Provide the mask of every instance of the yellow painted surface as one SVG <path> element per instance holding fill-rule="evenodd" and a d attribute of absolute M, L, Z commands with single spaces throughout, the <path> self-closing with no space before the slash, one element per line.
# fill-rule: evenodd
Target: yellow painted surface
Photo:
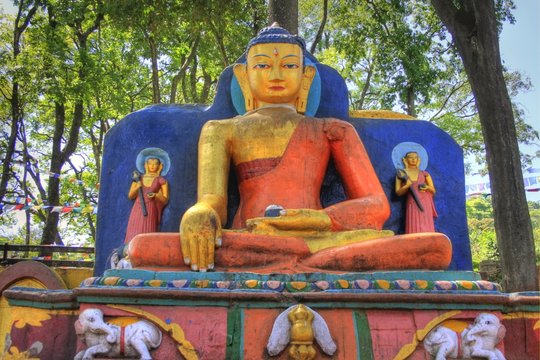
<path fill-rule="evenodd" d="M 443 322 L 442 321 L 441 325 L 454 331 L 458 333 L 462 332 L 466 329 L 469 324 L 467 321 L 459 320 L 447 320 Z"/>
<path fill-rule="evenodd" d="M 367 118 L 382 119 L 405 120 L 415 120 L 417 119 L 409 115 L 389 110 L 349 110 L 349 116 L 355 118 Z"/>
<path fill-rule="evenodd" d="M 67 289 L 72 289 L 77 287 L 81 284 L 83 280 L 93 276 L 93 268 L 52 268 L 52 270 L 56 272 L 62 279 L 66 285 Z"/>
<path fill-rule="evenodd" d="M 540 312 L 511 312 L 513 313 L 503 314 L 503 318 L 506 319 L 536 319 L 540 320 Z"/>
<path fill-rule="evenodd" d="M 504 319 L 534 319 L 538 320 L 534 323 L 533 327 L 533 330 L 537 330 L 540 329 L 540 312 L 515 312 L 511 313 L 505 314 L 503 316 Z"/>
<path fill-rule="evenodd" d="M 107 320 L 108 323 L 113 325 L 120 326 L 127 326 L 139 321 L 139 319 L 135 317 L 131 317 L 127 316 L 125 317 L 115 317 Z"/>
<path fill-rule="evenodd" d="M 10 331 L 12 325 L 18 315 L 14 312 L 14 308 L 9 306 L 7 299 L 3 295 L 0 298 L 0 350 L 4 351 L 3 350 L 5 346 L 5 340 L 6 336 Z M 34 279 L 21 279 L 20 281 L 16 281 L 11 287 L 17 286 L 34 288 L 45 289 L 45 286 L 40 282 Z"/>
<path fill-rule="evenodd" d="M 311 237 L 306 237 L 305 240 L 310 252 L 314 253 L 327 248 L 338 246 L 342 246 L 361 242 L 374 239 L 378 239 L 393 236 L 393 232 L 389 230 L 360 229 L 360 230 L 345 231 L 337 233 L 336 232 L 323 234 Z"/>
<path fill-rule="evenodd" d="M 0 299 L 0 350 L 3 350 L 5 345 L 5 336 L 10 332 L 12 325 L 19 327 L 23 327 L 26 323 L 35 326 L 34 323 L 38 324 L 42 321 L 48 319 L 52 313 L 58 314 L 60 310 L 52 311 L 24 308 L 10 307 L 6 298 L 2 296 Z M 84 279 L 92 276 L 93 269 L 87 268 L 51 268 L 64 282 L 67 288 L 71 289 L 79 286 Z M 47 288 L 43 284 L 35 279 L 29 278 L 22 278 L 11 285 L 10 287 L 16 286 L 43 289 Z M 0 267 L 0 277 L 1 273 L 6 267 Z M 70 314 L 79 312 L 68 311 Z"/>
<path fill-rule="evenodd" d="M 4 352 L 5 342 L 6 336 L 13 327 L 21 329 L 26 326 L 39 327 L 43 326 L 42 322 L 50 319 L 54 316 L 61 315 L 77 315 L 79 310 L 52 310 L 14 306 L 9 306 L 6 299 L 2 297 L 0 304 L 2 312 L 0 320 L 2 323 L 2 328 L 0 328 L 0 345 L 3 353 L 0 353 L 0 359 L 38 359 L 29 356 L 29 351 L 23 351 L 12 345 L 7 352 Z M 26 279 L 13 285 L 38 288 L 44 288 L 43 285 L 39 286 L 39 282 L 32 279 L 30 280 Z"/>
<path fill-rule="evenodd" d="M 50 268 L 57 274 L 61 277 L 65 284 L 68 289 L 72 289 L 78 287 L 82 282 L 85 279 L 93 276 L 93 268 L 76 268 L 60 267 L 58 268 Z M 0 274 L 6 268 L 2 266 L 0 268 Z M 16 285 L 19 286 L 24 286 L 22 285 Z"/>
<path fill-rule="evenodd" d="M 246 109 L 250 111 L 271 104 L 289 104 L 294 106 L 300 114 L 305 112 L 310 87 L 316 72 L 315 68 L 311 66 L 303 66 L 303 59 L 302 50 L 297 44 L 281 43 L 263 43 L 252 46 L 247 55 L 247 64 L 236 64 L 233 70 L 244 96 Z"/>

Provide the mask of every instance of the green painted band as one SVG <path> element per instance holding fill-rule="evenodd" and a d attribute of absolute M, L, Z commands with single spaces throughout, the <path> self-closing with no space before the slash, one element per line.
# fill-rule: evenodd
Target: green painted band
<path fill-rule="evenodd" d="M 355 332 L 357 343 L 357 360 L 374 360 L 374 356 L 372 346 L 372 341 L 371 334 L 367 317 L 365 311 L 354 311 L 353 314 L 355 326 Z"/>

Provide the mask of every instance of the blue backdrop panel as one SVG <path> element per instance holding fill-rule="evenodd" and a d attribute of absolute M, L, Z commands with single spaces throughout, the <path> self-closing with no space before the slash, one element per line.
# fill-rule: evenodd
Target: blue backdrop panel
<path fill-rule="evenodd" d="M 453 255 L 449 270 L 471 270 L 472 268 L 465 208 L 465 193 L 463 155 L 461 148 L 449 135 L 434 125 L 426 121 L 400 120 L 393 120 L 351 119 L 366 148 L 391 205 L 391 216 L 386 222 L 384 227 L 400 234 L 404 232 L 404 211 L 405 197 L 398 197 L 394 191 L 396 170 L 392 160 L 392 149 L 401 142 L 415 142 L 422 145 L 426 150 L 429 156 L 429 163 L 426 170 L 432 177 L 437 191 L 434 200 L 438 216 L 434 223 L 436 231 L 444 233 L 451 239 L 453 246 Z"/>

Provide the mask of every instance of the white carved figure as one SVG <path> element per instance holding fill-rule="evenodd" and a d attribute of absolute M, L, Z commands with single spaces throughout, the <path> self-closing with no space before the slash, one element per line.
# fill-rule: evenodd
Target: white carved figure
<path fill-rule="evenodd" d="M 130 260 L 125 257 L 121 258 L 119 252 L 118 254 L 118 250 L 114 250 L 110 257 L 110 265 L 111 269 L 132 269 L 132 266 Z"/>
<path fill-rule="evenodd" d="M 454 358 L 458 358 L 458 335 L 455 331 L 440 325 L 431 330 L 430 333 L 425 338 L 423 343 L 426 350 L 435 360 L 446 360 L 447 357 Z"/>
<path fill-rule="evenodd" d="M 499 319 L 495 315 L 487 313 L 481 313 L 469 327 L 462 332 L 463 352 L 464 358 L 476 357 L 491 360 L 506 360 L 504 356 L 495 346 L 504 338 L 506 331 L 505 327 L 501 324 Z"/>
<path fill-rule="evenodd" d="M 480 313 L 472 323 L 460 334 L 450 329 L 440 325 L 431 330 L 424 340 L 424 347 L 434 360 L 445 360 L 449 358 L 456 359 L 472 359 L 506 360 L 503 354 L 495 346 L 504 338 L 506 330 L 495 315 L 487 313 Z M 458 341 L 461 340 L 461 345 Z"/>
<path fill-rule="evenodd" d="M 291 324 L 288 318 L 288 313 L 299 305 L 293 305 L 281 313 L 276 319 L 273 326 L 272 331 L 267 344 L 267 349 L 270 356 L 275 356 L 282 352 L 291 340 L 290 336 Z M 314 316 L 312 325 L 313 335 L 323 352 L 330 356 L 334 354 L 337 349 L 337 347 L 331 336 L 329 329 L 325 321 L 317 312 L 306 306 L 306 307 Z"/>
<path fill-rule="evenodd" d="M 75 356 L 74 360 L 84 360 L 93 359 L 96 355 L 128 357 L 138 357 L 145 360 L 152 359 L 149 351 L 156 348 L 161 344 L 162 334 L 160 330 L 153 324 L 145 320 L 141 320 L 125 327 L 117 326 L 103 322 L 103 314 L 101 310 L 91 308 L 83 311 L 75 323 L 76 332 L 80 339 L 87 347 L 86 349 L 81 351 Z"/>

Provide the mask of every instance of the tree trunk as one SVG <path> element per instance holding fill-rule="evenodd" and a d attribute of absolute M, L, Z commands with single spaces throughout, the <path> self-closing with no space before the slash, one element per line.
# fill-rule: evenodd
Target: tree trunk
<path fill-rule="evenodd" d="M 49 177 L 47 192 L 47 205 L 52 206 L 59 206 L 60 198 L 60 181 L 59 177 L 53 174 L 60 174 L 61 172 L 63 163 L 62 158 L 61 144 L 65 127 L 65 109 L 64 104 L 56 102 L 55 105 L 55 127 L 52 144 L 51 161 L 49 171 L 52 176 Z M 55 212 L 49 211 L 42 234 L 41 245 L 48 245 L 59 241 L 58 234 L 58 228 L 59 214 Z"/>
<path fill-rule="evenodd" d="M 20 104 L 19 84 L 16 73 L 12 81 L 12 89 L 10 101 L 11 111 L 11 116 L 10 135 L 9 135 L 4 158 L 2 161 L 2 172 L 0 180 L 0 202 L 3 202 L 5 196 L 7 191 L 8 182 L 11 175 L 11 164 L 16 145 L 16 141 L 22 116 Z M 13 45 L 13 60 L 16 60 L 21 51 L 21 38 L 23 33 L 27 28 L 31 20 L 37 11 L 38 5 L 34 3 L 25 16 L 23 16 L 24 7 L 29 5 L 21 1 L 19 4 L 18 12 L 14 23 L 13 38 L 12 47 Z"/>
<path fill-rule="evenodd" d="M 196 55 L 193 59 L 191 71 L 189 75 L 190 81 L 190 91 L 192 102 L 197 103 L 197 97 L 198 99 L 197 92 L 197 79 L 198 59 Z"/>
<path fill-rule="evenodd" d="M 415 118 L 417 117 L 416 108 L 416 103 L 415 105 L 416 99 L 416 93 L 414 89 L 414 85 L 408 85 L 406 89 L 406 98 L 407 114 Z"/>
<path fill-rule="evenodd" d="M 65 102 L 55 101 L 55 128 L 53 136 L 50 169 L 50 173 L 55 174 L 61 174 L 62 167 L 69 159 L 76 150 L 84 116 L 84 112 L 83 93 L 77 93 L 75 97 L 72 120 L 68 135 L 64 137 L 64 133 L 66 129 L 66 109 Z M 89 36 L 98 28 L 100 23 L 103 18 L 103 14 L 98 12 L 93 24 L 85 31 L 83 31 L 81 22 L 76 22 L 68 25 L 74 29 L 77 39 L 77 47 L 81 61 L 77 74 L 79 83 L 84 84 L 87 80 L 87 74 L 89 70 L 88 57 L 88 48 L 87 41 Z M 61 243 L 58 231 L 58 226 L 59 214 L 55 212 L 49 212 L 45 224 L 42 235 L 41 244 Z M 49 179 L 47 195 L 48 204 L 54 206 L 60 206 L 60 182 L 58 176 L 51 176 Z M 54 11 L 50 7 L 49 11 Z M 62 143 L 66 143 L 63 148 Z"/>
<path fill-rule="evenodd" d="M 503 274 L 503 286 L 506 292 L 525 291 L 538 289 L 538 284 L 532 228 L 526 200 L 513 112 L 503 75 L 499 49 L 497 25 L 493 1 L 481 0 L 461 1 L 431 0 L 436 12 L 452 35 L 465 67 L 477 105 L 486 149 L 492 192 L 495 226 Z"/>
<path fill-rule="evenodd" d="M 282 27 L 288 30 L 292 34 L 298 34 L 298 0 L 270 0 L 268 9 L 269 13 L 269 25 L 276 22 Z"/>
<path fill-rule="evenodd" d="M 153 94 L 153 98 L 152 100 L 154 104 L 159 104 L 161 101 L 160 89 L 159 84 L 159 72 L 157 54 L 157 46 L 155 42 L 154 35 L 150 34 L 147 39 L 149 44 L 151 59 L 152 78 Z"/>
<path fill-rule="evenodd" d="M 360 110 L 364 109 L 366 96 L 371 86 L 371 79 L 373 75 L 373 68 L 370 62 L 367 72 L 366 79 L 362 88 L 362 91 L 360 96 L 356 104 L 356 110 Z"/>
<path fill-rule="evenodd" d="M 314 54 L 320 41 L 321 41 L 324 30 L 326 24 L 328 12 L 328 0 L 324 0 L 323 3 L 323 16 L 318 31 L 312 44 L 310 48 L 310 53 Z"/>
<path fill-rule="evenodd" d="M 252 31 L 252 35 L 253 37 L 257 36 L 258 33 L 260 29 L 260 25 L 264 20 L 265 18 L 263 13 L 259 12 L 258 6 L 258 2 L 264 4 L 264 0 L 258 0 L 256 1 L 250 1 L 249 4 L 250 8 L 251 6 L 252 16 L 252 25 L 253 23 Z"/>
<path fill-rule="evenodd" d="M 2 161 L 2 173 L 0 181 L 0 202 L 3 202 L 5 195 L 6 195 L 8 182 L 11 176 L 11 166 L 13 155 L 15 151 L 16 143 L 20 120 L 19 95 L 19 88 L 18 83 L 15 79 L 12 86 L 12 92 L 10 101 L 11 109 L 11 120 L 10 133 L 5 151 L 5 155 Z"/>
<path fill-rule="evenodd" d="M 224 42 L 223 34 L 223 30 L 222 29 L 218 29 L 211 19 L 207 22 L 207 23 L 210 28 L 210 29 L 216 40 L 219 49 L 221 54 L 224 67 L 225 67 L 229 66 L 229 62 Z"/>
<path fill-rule="evenodd" d="M 206 73 L 206 72 L 203 67 L 202 69 L 204 82 L 202 88 L 201 93 L 198 99 L 198 103 L 205 104 L 208 102 L 208 99 L 211 86 L 213 84 L 213 80 L 210 74 Z"/>
<path fill-rule="evenodd" d="M 200 39 L 200 33 L 198 33 L 195 38 L 192 44 L 189 55 L 188 54 L 187 58 L 182 57 L 182 65 L 177 74 L 173 78 L 171 82 L 171 88 L 170 103 L 172 104 L 176 103 L 176 99 L 178 84 L 183 78 L 185 74 L 197 51 L 199 45 Z"/>

